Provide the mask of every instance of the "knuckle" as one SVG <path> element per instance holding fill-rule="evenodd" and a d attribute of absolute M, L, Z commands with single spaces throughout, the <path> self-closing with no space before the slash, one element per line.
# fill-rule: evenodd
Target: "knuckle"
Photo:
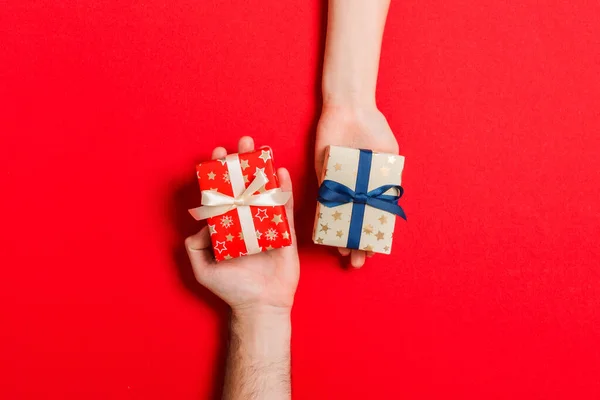
<path fill-rule="evenodd" d="M 191 235 L 184 240 L 184 244 L 187 250 L 192 250 L 193 248 L 194 239 Z"/>

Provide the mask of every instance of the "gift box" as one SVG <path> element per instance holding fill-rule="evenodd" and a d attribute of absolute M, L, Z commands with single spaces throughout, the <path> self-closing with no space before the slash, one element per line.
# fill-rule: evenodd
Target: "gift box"
<path fill-rule="evenodd" d="M 207 219 L 215 260 L 220 261 L 291 245 L 291 235 L 284 205 L 289 200 L 291 193 L 281 192 L 273 164 L 272 153 L 268 147 L 253 152 L 227 155 L 225 158 L 201 163 L 196 168 L 200 189 L 202 193 L 202 206 L 189 211 L 196 220 Z"/>
<path fill-rule="evenodd" d="M 396 216 L 406 219 L 404 212 L 397 203 L 403 192 L 401 185 L 401 177 L 404 165 L 404 156 L 381 153 L 365 150 L 334 146 L 329 146 L 326 152 L 313 234 L 313 241 L 318 244 L 390 254 Z"/>

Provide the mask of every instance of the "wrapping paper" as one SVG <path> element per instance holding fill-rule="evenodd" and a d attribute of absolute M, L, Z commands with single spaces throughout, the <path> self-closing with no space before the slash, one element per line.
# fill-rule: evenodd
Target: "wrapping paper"
<path fill-rule="evenodd" d="M 243 193 L 252 183 L 259 188 L 252 194 L 256 200 L 248 199 L 247 203 L 255 202 L 269 204 L 282 195 L 273 165 L 271 149 L 264 148 L 254 152 L 229 155 L 225 158 L 201 163 L 196 168 L 200 188 L 203 193 L 203 206 L 189 211 L 197 219 L 207 219 L 215 260 L 220 261 L 291 245 L 291 236 L 284 205 L 241 205 L 240 199 Z M 212 208 L 206 206 L 207 199 L 214 201 L 228 198 L 232 199 L 230 207 L 216 206 Z M 215 211 L 221 214 L 206 218 L 206 214 L 214 214 Z M 257 184 L 256 180 L 264 179 L 265 185 Z"/>
<path fill-rule="evenodd" d="M 356 206 L 355 202 L 351 202 L 331 207 L 324 205 L 320 198 L 317 208 L 313 236 L 313 241 L 318 244 L 348 248 L 356 248 L 377 253 L 390 254 L 395 224 L 396 214 L 373 207 L 368 204 L 364 207 L 364 217 L 359 222 L 360 236 L 355 239 L 355 245 L 351 246 L 349 240 L 353 210 Z M 361 156 L 361 150 L 336 146 L 328 146 L 321 182 L 342 185 L 352 190 L 356 190 L 357 176 L 361 174 L 368 179 L 368 191 L 374 191 L 379 188 L 386 188 L 390 185 L 398 186 L 385 190 L 383 197 L 399 196 L 403 193 L 400 187 L 405 158 L 398 155 L 379 153 L 369 151 L 370 172 L 365 162 L 361 162 L 362 170 L 360 174 L 358 169 Z M 398 215 L 405 217 L 402 210 L 396 205 L 399 210 Z M 323 183 L 320 192 L 323 188 Z"/>

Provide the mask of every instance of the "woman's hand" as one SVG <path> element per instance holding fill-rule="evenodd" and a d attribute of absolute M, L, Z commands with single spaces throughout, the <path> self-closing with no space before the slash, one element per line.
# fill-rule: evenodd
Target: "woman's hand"
<path fill-rule="evenodd" d="M 318 179 L 321 179 L 324 160 L 325 150 L 328 145 L 333 145 L 356 148 L 370 149 L 376 151 L 395 154 L 399 151 L 398 144 L 383 114 L 374 106 L 351 107 L 335 105 L 336 106 L 326 105 L 323 109 L 318 125 L 315 149 L 315 167 Z M 364 265 L 366 257 L 373 255 L 360 250 L 352 250 L 344 248 L 339 248 L 339 252 L 344 256 L 350 255 L 350 262 L 353 267 L 359 268 Z"/>

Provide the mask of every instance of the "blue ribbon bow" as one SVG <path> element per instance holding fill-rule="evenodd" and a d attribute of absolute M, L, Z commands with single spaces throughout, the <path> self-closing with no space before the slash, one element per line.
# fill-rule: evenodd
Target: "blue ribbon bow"
<path fill-rule="evenodd" d="M 372 156 L 372 151 L 360 149 L 360 153 L 356 185 L 355 191 L 340 183 L 330 180 L 323 181 L 319 189 L 318 196 L 318 201 L 322 204 L 328 207 L 334 207 L 349 203 L 353 203 L 352 213 L 350 223 L 347 248 L 355 249 L 359 248 L 361 232 L 366 205 L 397 215 L 406 220 L 406 216 L 403 209 L 397 203 L 404 191 L 400 185 L 384 185 L 367 192 Z M 392 189 L 397 189 L 397 195 L 389 195 L 383 194 Z"/>

